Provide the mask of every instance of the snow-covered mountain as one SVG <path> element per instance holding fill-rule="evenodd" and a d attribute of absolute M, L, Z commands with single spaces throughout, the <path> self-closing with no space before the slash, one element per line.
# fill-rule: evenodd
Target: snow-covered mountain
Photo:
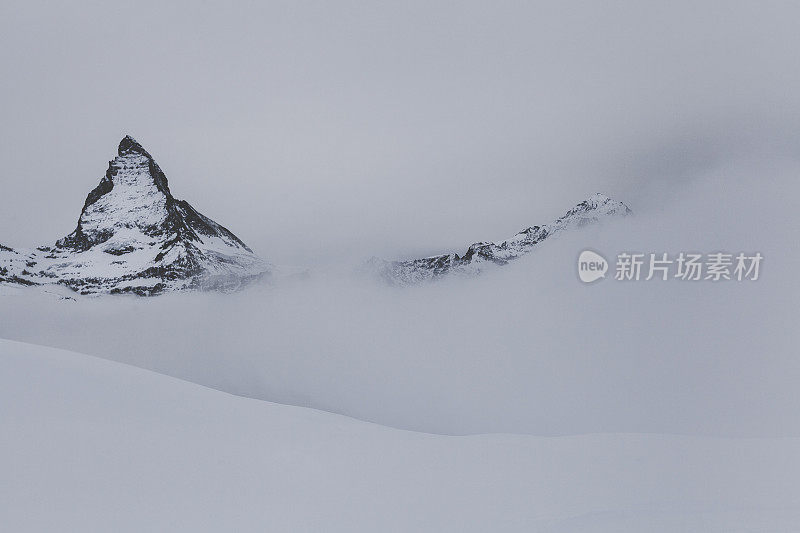
<path fill-rule="evenodd" d="M 97 187 L 89 193 L 74 231 L 51 246 L 45 246 L 32 250 L 16 250 L 0 245 L 0 282 L 29 285 L 50 284 L 65 285 L 83 294 L 106 293 L 131 293 L 149 295 L 175 290 L 232 290 L 249 281 L 268 275 L 272 268 L 230 231 L 196 211 L 188 202 L 174 198 L 170 191 L 166 177 L 151 155 L 132 137 L 126 136 L 119 144 L 117 157 L 110 161 L 108 169 Z"/>
<path fill-rule="evenodd" d="M 411 260 L 389 261 L 378 258 L 371 259 L 366 266 L 367 270 L 376 273 L 379 277 L 393 285 L 406 285 L 439 278 L 452 273 L 460 273 L 465 274 L 478 273 L 490 265 L 503 265 L 531 251 L 544 240 L 566 229 L 577 228 L 596 223 L 604 219 L 630 215 L 631 211 L 627 206 L 604 195 L 597 193 L 569 210 L 566 214 L 552 222 L 541 226 L 533 226 L 521 231 L 509 239 L 497 243 L 487 242 L 479 242 L 472 244 L 462 256 L 452 253 Z"/>

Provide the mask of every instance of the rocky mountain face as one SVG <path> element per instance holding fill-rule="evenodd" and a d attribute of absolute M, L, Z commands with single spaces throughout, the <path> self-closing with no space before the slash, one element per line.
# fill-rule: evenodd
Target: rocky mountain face
<path fill-rule="evenodd" d="M 366 269 L 392 285 L 406 285 L 437 279 L 449 274 L 476 274 L 490 266 L 501 266 L 530 252 L 543 241 L 565 230 L 597 223 L 602 220 L 631 214 L 631 210 L 624 204 L 601 194 L 595 194 L 568 211 L 565 215 L 548 224 L 530 227 L 501 242 L 478 242 L 471 245 L 463 255 L 453 253 L 412 260 L 390 261 L 374 258 L 367 263 Z"/>
<path fill-rule="evenodd" d="M 54 244 L 27 251 L 0 246 L 0 282 L 30 285 L 49 284 L 65 285 L 83 294 L 108 293 L 132 293 L 140 295 L 152 295 L 175 290 L 233 290 L 245 283 L 269 275 L 272 268 L 230 231 L 197 211 L 187 202 L 173 197 L 164 174 L 151 155 L 129 135 L 119 143 L 117 157 L 111 161 L 105 175 L 87 197 L 74 231 Z"/>

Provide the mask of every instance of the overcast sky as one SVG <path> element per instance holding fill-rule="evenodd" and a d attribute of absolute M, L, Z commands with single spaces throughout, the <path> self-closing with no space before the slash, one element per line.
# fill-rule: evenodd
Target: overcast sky
<path fill-rule="evenodd" d="M 153 155 L 167 174 L 172 192 L 233 231 L 267 259 L 279 263 L 312 264 L 373 255 L 402 256 L 461 250 L 472 241 L 504 238 L 529 225 L 548 221 L 593 192 L 602 191 L 640 211 L 666 204 L 697 174 L 745 153 L 797 158 L 800 139 L 800 4 L 793 2 L 394 2 L 291 2 L 196 3 L 4 2 L 0 5 L 0 243 L 21 247 L 47 244 L 73 230 L 86 195 L 101 179 L 122 135 L 133 134 Z"/>

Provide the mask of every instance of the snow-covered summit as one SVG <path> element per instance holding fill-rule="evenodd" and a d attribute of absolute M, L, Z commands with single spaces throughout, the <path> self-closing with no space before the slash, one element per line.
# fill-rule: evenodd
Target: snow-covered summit
<path fill-rule="evenodd" d="M 631 211 L 626 205 L 600 193 L 596 193 L 566 212 L 563 216 L 550 223 L 540 226 L 532 226 L 501 242 L 477 242 L 471 245 L 462 256 L 452 253 L 411 260 L 389 261 L 378 258 L 371 259 L 366 265 L 366 269 L 376 274 L 382 279 L 393 285 L 406 285 L 439 278 L 447 274 L 456 273 L 468 274 L 481 272 L 487 265 L 503 265 L 531 251 L 544 240 L 562 231 L 594 224 L 604 219 L 630 215 Z"/>
<path fill-rule="evenodd" d="M 272 268 L 230 231 L 196 211 L 188 202 L 174 198 L 169 189 L 167 178 L 152 156 L 132 136 L 125 136 L 119 144 L 117 157 L 113 159 L 100 183 L 88 195 L 74 231 L 50 247 L 40 247 L 33 251 L 19 251 L 0 247 L 0 281 L 28 284 L 61 283 L 85 294 L 130 292 L 142 295 L 151 295 L 170 290 L 195 289 L 230 289 L 269 273 Z"/>

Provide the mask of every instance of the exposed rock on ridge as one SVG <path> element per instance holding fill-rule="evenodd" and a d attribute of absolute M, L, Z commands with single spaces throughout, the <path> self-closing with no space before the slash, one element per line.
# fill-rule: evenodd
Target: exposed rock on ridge
<path fill-rule="evenodd" d="M 530 227 L 518 233 L 511 238 L 497 243 L 487 242 L 478 242 L 471 245 L 463 255 L 452 253 L 411 260 L 391 261 L 375 258 L 369 261 L 366 268 L 387 282 L 393 285 L 407 285 L 425 281 L 434 280 L 453 273 L 470 274 L 477 273 L 492 265 L 501 266 L 530 252 L 540 243 L 550 237 L 566 229 L 577 228 L 596 223 L 604 219 L 629 215 L 632 211 L 624 204 L 598 193 L 573 207 L 563 216 L 548 224 Z"/>

